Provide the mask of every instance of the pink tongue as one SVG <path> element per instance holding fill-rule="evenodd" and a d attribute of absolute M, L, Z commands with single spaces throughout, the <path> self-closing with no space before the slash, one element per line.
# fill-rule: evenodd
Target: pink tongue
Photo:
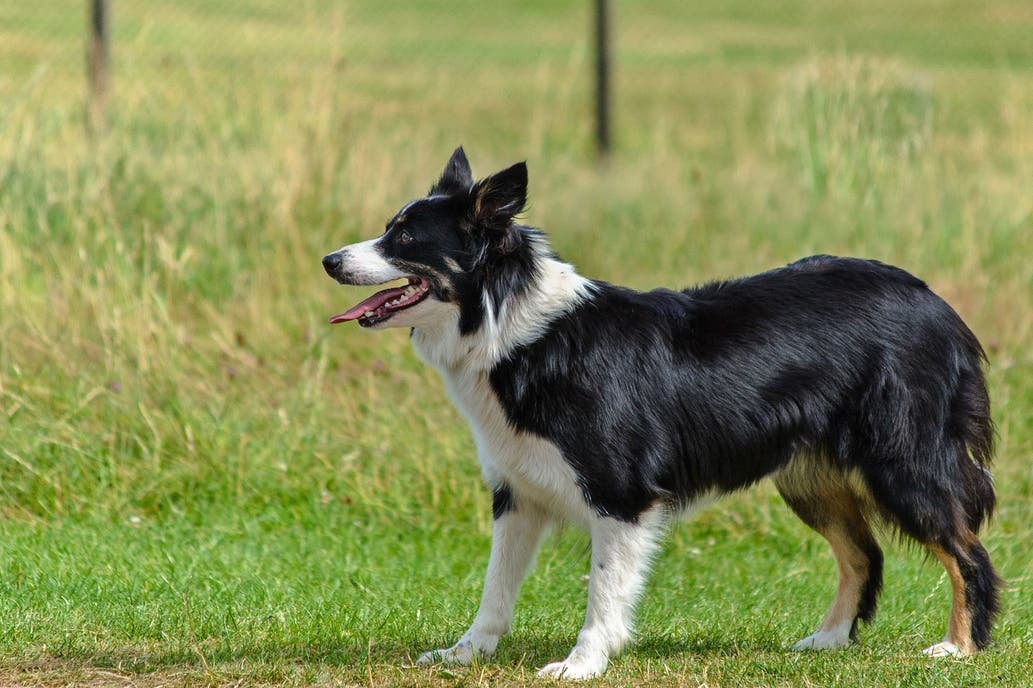
<path fill-rule="evenodd" d="M 355 320 L 360 317 L 368 311 L 376 312 L 382 306 L 405 292 L 406 287 L 396 287 L 387 289 L 380 291 L 357 304 L 345 312 L 334 316 L 329 319 L 329 324 L 335 324 Z"/>

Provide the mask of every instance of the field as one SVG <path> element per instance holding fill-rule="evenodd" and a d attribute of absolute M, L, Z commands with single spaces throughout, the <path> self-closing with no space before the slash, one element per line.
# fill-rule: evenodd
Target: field
<path fill-rule="evenodd" d="M 522 685 L 571 646 L 582 621 L 589 543 L 575 530 L 560 530 L 547 543 L 519 601 L 514 629 L 491 661 L 467 669 L 405 668 L 418 653 L 455 640 L 475 613 L 490 537 L 490 499 L 479 477 L 472 441 L 434 373 L 416 361 L 403 331 L 373 334 L 325 322 L 364 293 L 333 286 L 318 263 L 328 250 L 375 234 L 402 203 L 426 190 L 455 146 L 463 143 L 478 175 L 526 158 L 532 180 L 526 222 L 550 231 L 555 249 L 586 275 L 640 287 L 687 284 L 765 269 L 817 252 L 866 256 L 907 267 L 952 303 L 986 345 L 998 443 L 999 508 L 984 540 L 1008 585 L 993 647 L 968 660 L 927 661 L 915 652 L 943 636 L 951 588 L 940 566 L 888 536 L 886 582 L 878 616 L 853 649 L 825 654 L 789 654 L 788 645 L 814 630 L 834 592 L 834 565 L 825 543 L 792 516 L 770 485 L 757 486 L 674 528 L 640 606 L 640 642 L 614 662 L 599 686 L 1029 686 L 1033 650 L 1033 108 L 1033 10 L 1028 2 L 616 2 L 615 152 L 599 162 L 592 145 L 588 3 L 368 2 L 242 0 L 114 1 L 114 84 L 106 127 L 91 130 L 84 121 L 83 2 L 61 1 L 0 5 L 0 685 Z"/>

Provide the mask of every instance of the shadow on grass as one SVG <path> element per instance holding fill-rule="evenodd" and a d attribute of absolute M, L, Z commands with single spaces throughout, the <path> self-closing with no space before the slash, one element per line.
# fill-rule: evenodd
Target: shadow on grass
<path fill-rule="evenodd" d="M 24 668 L 43 667 L 65 661 L 81 666 L 114 669 L 122 673 L 139 674 L 174 671 L 179 669 L 236 673 L 235 666 L 273 678 L 298 667 L 318 667 L 356 670 L 368 666 L 409 668 L 423 651 L 448 645 L 439 638 L 407 642 L 399 639 L 371 639 L 364 643 L 324 640 L 314 642 L 254 644 L 232 646 L 223 640 L 211 639 L 189 646 L 165 647 L 161 645 L 129 647 L 100 652 L 86 648 L 72 649 L 24 662 Z M 642 637 L 625 651 L 632 657 L 665 659 L 680 657 L 713 658 L 785 652 L 785 647 L 772 640 L 738 639 L 722 634 L 715 635 Z M 536 668 L 566 656 L 576 640 L 574 636 L 546 635 L 536 636 L 516 635 L 502 639 L 497 654 L 483 663 L 506 668 Z"/>
<path fill-rule="evenodd" d="M 628 650 L 632 653 L 664 658 L 682 655 L 690 655 L 704 657 L 729 657 L 747 654 L 754 655 L 765 653 L 779 653 L 787 651 L 786 645 L 780 643 L 778 638 L 763 639 L 730 637 L 726 635 L 701 636 L 682 638 L 662 637 L 654 638 L 642 637 Z"/>

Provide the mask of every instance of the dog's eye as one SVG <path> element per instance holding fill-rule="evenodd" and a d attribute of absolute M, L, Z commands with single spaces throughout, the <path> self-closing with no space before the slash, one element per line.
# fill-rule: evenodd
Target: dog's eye
<path fill-rule="evenodd" d="M 411 234 L 404 230 L 399 233 L 398 241 L 402 244 L 408 244 L 412 242 L 413 238 Z"/>

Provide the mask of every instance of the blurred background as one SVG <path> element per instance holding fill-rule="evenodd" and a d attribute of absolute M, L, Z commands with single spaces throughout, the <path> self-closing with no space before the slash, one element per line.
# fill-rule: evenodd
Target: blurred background
<path fill-rule="evenodd" d="M 550 232 L 555 249 L 587 276 L 643 287 L 681 285 L 767 269 L 816 252 L 859 255 L 900 265 L 924 278 L 960 312 L 987 346 L 998 439 L 1003 527 L 1029 531 L 1033 439 L 1033 5 L 1026 0 L 714 1 L 614 1 L 610 6 L 611 152 L 601 155 L 596 142 L 594 2 L 568 0 L 501 3 L 449 1 L 109 0 L 108 67 L 100 98 L 90 99 L 89 1 L 0 2 L 0 507 L 4 580 L 54 580 L 47 594 L 9 583 L 3 615 L 7 647 L 37 646 L 68 628 L 102 627 L 113 645 L 135 641 L 123 623 L 73 616 L 48 626 L 39 600 L 76 598 L 66 584 L 84 571 L 51 576 L 69 540 L 119 543 L 132 528 L 175 550 L 170 524 L 208 524 L 233 542 L 245 542 L 254 522 L 269 530 L 299 521 L 315 532 L 347 532 L 322 543 L 345 569 L 378 558 L 369 548 L 402 530 L 469 529 L 482 547 L 491 524 L 469 436 L 433 374 L 415 361 L 404 332 L 372 334 L 325 322 L 359 297 L 323 276 L 319 258 L 343 244 L 376 235 L 400 205 L 427 190 L 454 148 L 462 143 L 479 177 L 523 159 L 531 168 L 527 222 Z M 780 529 L 770 496 L 734 506 L 752 522 Z M 176 636 L 158 620 L 138 621 L 144 638 Z M 227 559 L 229 570 L 268 565 L 269 557 Z M 97 544 L 98 561 L 124 554 Z M 198 534 L 190 530 L 182 551 L 196 551 Z"/>

